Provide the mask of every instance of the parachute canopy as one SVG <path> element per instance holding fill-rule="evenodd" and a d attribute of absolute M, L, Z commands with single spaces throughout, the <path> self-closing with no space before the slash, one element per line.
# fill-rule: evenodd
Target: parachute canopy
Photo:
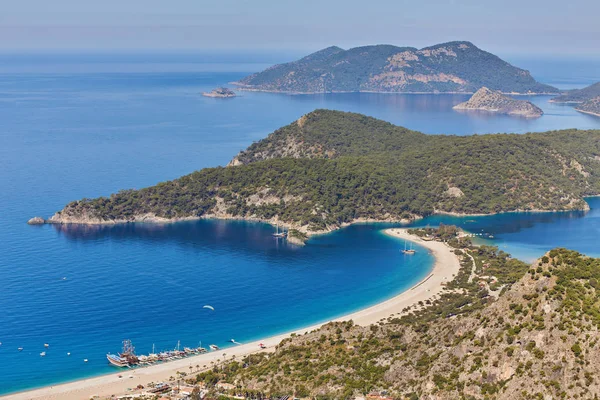
<path fill-rule="evenodd" d="M 209 305 L 205 305 L 205 306 L 202 307 L 208 309 L 209 309 L 213 311 L 215 310 L 214 307 L 213 307 Z"/>

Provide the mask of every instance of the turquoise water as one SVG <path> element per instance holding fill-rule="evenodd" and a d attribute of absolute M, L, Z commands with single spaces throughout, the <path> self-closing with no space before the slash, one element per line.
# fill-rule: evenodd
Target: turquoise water
<path fill-rule="evenodd" d="M 451 106 L 467 96 L 351 94 L 300 96 L 252 93 L 226 100 L 204 98 L 198 94 L 265 67 L 264 59 L 252 59 L 151 56 L 131 59 L 106 55 L 82 57 L 0 57 L 0 223 L 0 279 L 0 393 L 110 372 L 103 355 L 119 350 L 121 339 L 131 338 L 140 352 L 174 347 L 179 339 L 185 345 L 216 343 L 224 346 L 231 337 L 242 343 L 332 318 L 393 296 L 426 275 L 433 261 L 425 250 L 407 258 L 397 251 L 401 243 L 380 233 L 384 225 L 359 225 L 312 239 L 303 249 L 272 239 L 272 226 L 244 222 L 202 221 L 163 225 L 132 225 L 112 227 L 31 227 L 24 223 L 33 215 L 49 216 L 73 199 L 103 195 L 125 188 L 141 188 L 205 167 L 225 164 L 240 150 L 279 127 L 318 107 L 361 112 L 429 133 L 467 134 L 506 131 L 520 132 L 564 128 L 600 128 L 600 119 L 575 112 L 572 108 L 548 103 L 545 96 L 531 98 L 548 113 L 537 121 L 452 112 Z M 511 214 L 477 218 L 431 217 L 418 224 L 457 223 L 472 231 L 493 232 L 499 245 L 526 259 L 561 244 L 598 256 L 598 199 L 590 199 L 592 213 Z M 38 357 L 45 342 L 51 343 L 45 358 Z M 213 314 L 202 308 L 207 303 L 216 307 Z M 588 77 L 575 83 L 588 84 Z"/>

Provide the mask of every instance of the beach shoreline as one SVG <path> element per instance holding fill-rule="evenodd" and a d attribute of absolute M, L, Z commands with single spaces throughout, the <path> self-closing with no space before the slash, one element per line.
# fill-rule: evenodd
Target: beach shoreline
<path fill-rule="evenodd" d="M 402 314 L 404 310 L 439 295 L 444 289 L 444 284 L 452 280 L 459 270 L 460 266 L 458 258 L 450 247 L 439 241 L 425 241 L 418 237 L 409 234 L 405 228 L 390 228 L 383 231 L 387 235 L 412 242 L 430 251 L 435 259 L 433 267 L 426 276 L 409 289 L 387 300 L 355 312 L 322 323 L 241 345 L 173 361 L 99 376 L 0 396 L 3 399 L 20 400 L 31 399 L 39 400 L 43 399 L 64 400 L 87 399 L 96 396 L 103 398 L 126 393 L 131 393 L 131 389 L 141 385 L 145 387 L 151 382 L 167 382 L 171 376 L 177 376 L 177 372 L 196 372 L 195 365 L 200 365 L 200 371 L 210 368 L 211 364 L 242 357 L 256 352 L 272 352 L 281 341 L 293 334 L 300 335 L 317 329 L 328 322 L 353 320 L 358 325 L 371 325 L 394 315 Z M 258 347 L 262 342 L 264 349 Z"/>

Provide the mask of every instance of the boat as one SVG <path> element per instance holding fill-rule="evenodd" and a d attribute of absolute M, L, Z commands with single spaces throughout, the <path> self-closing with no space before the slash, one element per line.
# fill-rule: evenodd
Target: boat
<path fill-rule="evenodd" d="M 209 345 L 209 347 L 212 351 L 216 351 L 219 350 L 219 347 L 213 344 Z"/>
<path fill-rule="evenodd" d="M 113 354 L 108 354 L 106 355 L 107 359 L 111 365 L 122 368 L 125 367 L 129 367 L 129 363 L 128 363 L 127 359 L 118 356 Z"/>
<path fill-rule="evenodd" d="M 19 352 L 23 351 L 23 347 L 19 347 L 18 350 Z"/>
<path fill-rule="evenodd" d="M 88 362 L 88 359 L 85 359 L 83 360 L 85 364 L 86 363 Z"/>
<path fill-rule="evenodd" d="M 70 356 L 72 354 L 69 352 L 67 352 L 67 356 Z"/>
<path fill-rule="evenodd" d="M 46 354 L 46 352 L 41 352 L 40 355 L 42 357 L 44 357 Z"/>
<path fill-rule="evenodd" d="M 49 348 L 49 344 L 47 343 L 45 343 L 44 346 L 45 348 Z"/>
<path fill-rule="evenodd" d="M 273 234 L 274 237 L 279 238 L 285 238 L 287 236 L 287 232 L 284 231 L 280 232 L 279 233 L 278 225 L 277 223 L 276 229 L 276 233 Z"/>
<path fill-rule="evenodd" d="M 117 355 L 111 354 L 110 353 L 106 355 L 108 361 L 111 364 L 118 367 L 129 367 L 135 365 L 139 363 L 139 359 L 135 354 L 135 350 L 130 340 L 124 340 L 122 352 Z"/>
<path fill-rule="evenodd" d="M 401 251 L 405 254 L 415 254 L 416 252 L 417 251 L 412 248 L 412 243 L 411 241 L 410 249 L 407 248 L 407 244 L 405 240 L 405 248 Z"/>

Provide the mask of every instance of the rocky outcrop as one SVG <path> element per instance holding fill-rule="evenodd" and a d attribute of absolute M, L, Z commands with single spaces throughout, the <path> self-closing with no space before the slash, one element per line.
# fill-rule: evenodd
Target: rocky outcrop
<path fill-rule="evenodd" d="M 491 112 L 501 114 L 530 118 L 537 118 L 543 115 L 543 111 L 538 107 L 526 100 L 517 100 L 496 91 L 491 90 L 486 87 L 482 87 L 466 102 L 460 103 L 452 108 L 456 110 L 471 110 Z"/>
<path fill-rule="evenodd" d="M 214 89 L 210 92 L 203 92 L 202 95 L 206 97 L 221 98 L 228 98 L 235 97 L 237 96 L 235 92 L 230 89 L 223 87 L 218 88 Z"/>
<path fill-rule="evenodd" d="M 45 220 L 41 217 L 37 216 L 39 217 L 34 217 L 30 219 L 29 219 L 27 223 L 30 225 L 41 225 L 45 223 Z"/>

